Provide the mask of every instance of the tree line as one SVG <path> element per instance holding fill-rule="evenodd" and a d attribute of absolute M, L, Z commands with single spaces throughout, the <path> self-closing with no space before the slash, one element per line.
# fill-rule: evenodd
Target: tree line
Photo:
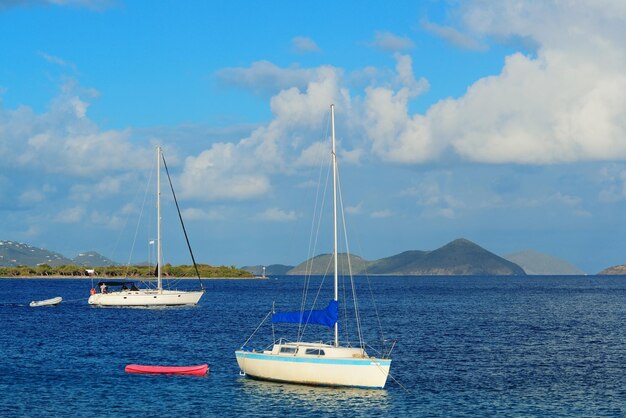
<path fill-rule="evenodd" d="M 125 266 L 109 266 L 88 269 L 94 271 L 91 275 L 86 267 L 72 264 L 68 265 L 52 266 L 45 264 L 41 265 L 30 266 L 0 267 L 0 277 L 45 277 L 49 276 L 60 277 L 81 277 L 90 276 L 108 278 L 122 278 L 124 277 L 133 278 L 156 277 L 156 266 L 135 265 Z M 198 264 L 197 267 L 201 278 L 211 278 L 224 277 L 229 278 L 248 277 L 252 276 L 250 272 L 231 266 L 213 266 L 205 264 Z M 196 271 L 193 265 L 186 265 L 172 266 L 170 263 L 163 265 L 162 272 L 163 277 L 196 277 Z"/>

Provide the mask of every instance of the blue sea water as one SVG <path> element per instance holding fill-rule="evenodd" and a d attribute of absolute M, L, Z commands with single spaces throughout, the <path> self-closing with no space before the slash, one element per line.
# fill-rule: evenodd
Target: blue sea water
<path fill-rule="evenodd" d="M 198 307 L 160 309 L 92 308 L 86 302 L 91 284 L 89 280 L 0 279 L 0 417 L 85 416 L 536 416 L 626 416 L 626 277 L 584 277 L 379 277 L 359 280 L 364 321 L 375 322 L 363 330 L 378 339 L 374 305 L 368 304 L 370 287 L 386 338 L 396 340 L 390 378 L 384 390 L 321 388 L 256 381 L 240 376 L 233 351 L 242 345 L 271 308 L 272 300 L 289 309 L 298 308 L 302 290 L 301 278 L 281 277 L 265 280 L 205 280 L 207 292 Z M 209 362 L 211 371 L 207 377 L 129 375 L 123 371 L 127 363 L 185 365 Z M 28 302 L 62 295 L 65 301 L 55 308 L 29 308 Z M 271 340 L 271 327 L 264 326 L 252 342 L 259 348 Z"/>

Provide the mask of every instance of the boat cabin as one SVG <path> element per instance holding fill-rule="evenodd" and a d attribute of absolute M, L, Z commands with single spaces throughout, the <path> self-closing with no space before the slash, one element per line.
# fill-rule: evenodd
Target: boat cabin
<path fill-rule="evenodd" d="M 102 281 L 97 283 L 97 287 L 101 293 L 107 293 L 119 291 L 139 291 L 135 283 L 131 281 Z"/>

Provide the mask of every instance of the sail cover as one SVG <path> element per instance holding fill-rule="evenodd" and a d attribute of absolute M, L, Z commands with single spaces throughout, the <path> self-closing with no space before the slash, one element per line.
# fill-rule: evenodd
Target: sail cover
<path fill-rule="evenodd" d="M 333 327 L 337 321 L 338 317 L 338 302 L 334 300 L 331 300 L 326 308 L 321 310 L 315 310 L 292 312 L 280 312 L 272 315 L 272 322 L 277 323 L 281 322 L 286 323 L 316 324 L 325 325 L 329 327 Z"/>

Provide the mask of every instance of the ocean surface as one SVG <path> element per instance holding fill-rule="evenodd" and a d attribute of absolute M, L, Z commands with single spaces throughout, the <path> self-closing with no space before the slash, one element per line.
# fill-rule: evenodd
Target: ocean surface
<path fill-rule="evenodd" d="M 377 277 L 357 279 L 364 334 L 373 347 L 381 346 L 381 327 L 388 344 L 396 339 L 390 378 L 384 390 L 322 388 L 256 381 L 241 376 L 233 353 L 246 341 L 275 303 L 282 309 L 298 309 L 302 294 L 302 278 L 280 277 L 267 280 L 205 280 L 207 292 L 197 307 L 154 309 L 93 308 L 87 305 L 91 280 L 0 279 L 0 417 L 101 416 L 425 416 L 626 416 L 626 277 Z M 206 363 L 211 366 L 207 377 L 130 375 L 123 371 L 127 363 L 178 365 Z M 271 342 L 272 326 L 263 324 L 249 344 L 261 349 Z M 64 302 L 57 307 L 29 308 L 28 302 L 62 295 Z M 275 334 L 293 332 L 292 325 L 281 325 Z M 325 340 L 329 330 L 310 329 L 312 339 L 319 330 Z M 198 282 L 185 281 L 178 287 L 193 286 Z"/>

